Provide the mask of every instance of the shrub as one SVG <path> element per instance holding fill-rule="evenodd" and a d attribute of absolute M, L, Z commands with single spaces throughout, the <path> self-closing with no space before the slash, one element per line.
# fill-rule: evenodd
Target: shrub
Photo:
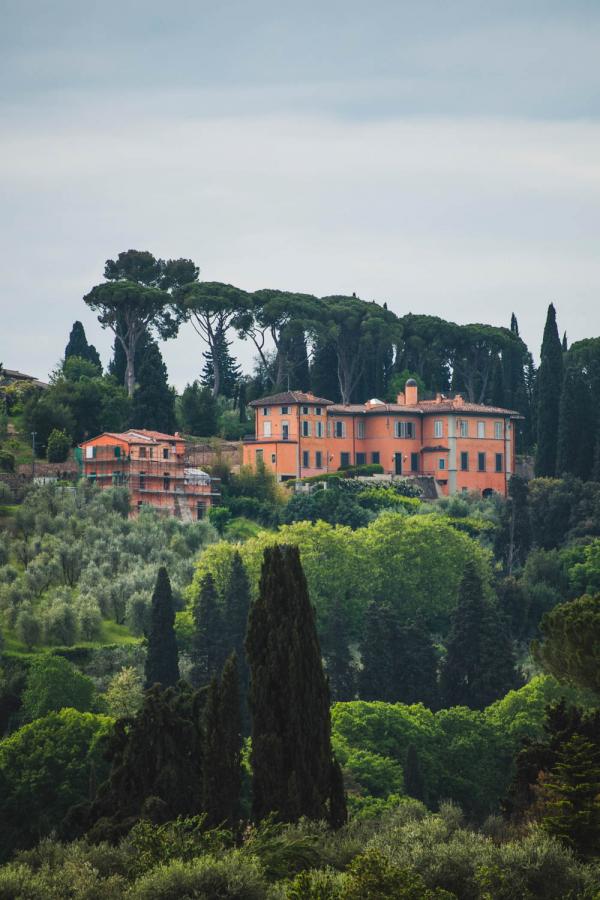
<path fill-rule="evenodd" d="M 22 712 L 24 721 L 31 721 L 41 717 L 52 711 L 56 711 L 68 707 L 84 712 L 93 708 L 95 693 L 93 681 L 81 673 L 63 657 L 45 654 L 32 661 L 27 677 L 23 700 Z"/>
<path fill-rule="evenodd" d="M 158 866 L 139 879 L 130 891 L 131 900 L 185 900 L 193 898 L 209 898 L 219 900 L 266 900 L 266 885 L 257 862 L 244 856 L 238 851 L 233 851 L 220 858 L 211 855 L 203 856 L 190 861 L 175 860 L 165 865 Z"/>
<path fill-rule="evenodd" d="M 4 448 L 0 448 L 0 471 L 7 472 L 14 472 L 15 466 L 15 455 L 11 452 Z"/>

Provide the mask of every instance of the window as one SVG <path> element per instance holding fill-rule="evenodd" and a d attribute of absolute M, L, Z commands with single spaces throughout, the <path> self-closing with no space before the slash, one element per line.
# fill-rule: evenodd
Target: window
<path fill-rule="evenodd" d="M 502 422 L 495 422 L 494 425 L 494 433 L 495 439 L 500 440 L 501 440 L 503 436 L 502 433 Z"/>
<path fill-rule="evenodd" d="M 440 420 L 435 420 L 434 425 L 434 435 L 437 439 L 443 437 L 443 422 Z"/>
<path fill-rule="evenodd" d="M 170 477 L 168 473 L 164 473 L 163 482 L 163 490 L 167 492 L 170 491 Z"/>
<path fill-rule="evenodd" d="M 94 446 L 88 446 L 90 445 L 86 446 L 86 459 L 91 459 L 95 458 L 96 454 L 96 447 Z"/>
<path fill-rule="evenodd" d="M 276 454 L 274 453 L 272 454 L 271 455 L 271 461 L 274 465 L 276 462 Z"/>
<path fill-rule="evenodd" d="M 284 415 L 288 415 L 289 413 L 289 407 L 287 406 L 282 406 L 281 409 L 281 414 Z"/>
<path fill-rule="evenodd" d="M 341 438 L 345 437 L 346 430 L 345 427 L 345 423 L 342 421 L 335 421 L 335 438 Z"/>
<path fill-rule="evenodd" d="M 380 453 L 378 452 L 372 452 L 371 457 L 371 462 L 374 464 L 379 464 L 380 462 Z"/>
<path fill-rule="evenodd" d="M 119 458 L 121 454 L 121 447 L 119 446 L 115 446 L 114 449 L 114 456 L 117 458 Z"/>
<path fill-rule="evenodd" d="M 303 468 L 308 468 L 310 465 L 310 460 L 309 451 L 303 451 L 302 454 L 302 464 Z"/>
<path fill-rule="evenodd" d="M 302 414 L 304 415 L 308 415 L 309 413 L 309 407 L 307 406 L 303 406 L 302 409 Z"/>
<path fill-rule="evenodd" d="M 322 468 L 322 452 L 320 451 L 316 451 L 315 454 L 315 467 L 319 469 Z"/>
<path fill-rule="evenodd" d="M 88 475 L 89 480 L 94 481 L 96 480 L 97 474 L 96 472 L 90 472 Z"/>
<path fill-rule="evenodd" d="M 112 479 L 113 485 L 122 485 L 124 482 L 124 473 L 117 471 L 113 471 Z"/>
<path fill-rule="evenodd" d="M 307 437 L 309 437 L 311 433 L 310 425 L 310 421 L 305 420 L 303 421 L 302 422 L 302 436 Z"/>
<path fill-rule="evenodd" d="M 256 452 L 255 457 L 256 461 L 256 465 L 263 464 L 264 460 L 264 454 L 262 449 L 257 449 Z"/>
<path fill-rule="evenodd" d="M 419 468 L 419 454 L 415 452 L 411 452 L 411 471 L 418 472 Z"/>
<path fill-rule="evenodd" d="M 149 450 L 149 456 L 151 460 L 153 457 L 153 447 L 150 447 Z"/>
<path fill-rule="evenodd" d="M 503 470 L 503 453 L 495 453 L 495 471 L 500 474 Z"/>
<path fill-rule="evenodd" d="M 320 416 L 322 415 L 322 408 L 320 407 L 315 407 L 315 415 Z"/>
<path fill-rule="evenodd" d="M 468 452 L 461 452 L 460 456 L 461 470 L 464 471 L 468 471 L 469 467 L 469 456 Z"/>
<path fill-rule="evenodd" d="M 478 454 L 478 471 L 482 472 L 486 472 L 486 455 L 483 451 Z"/>
<path fill-rule="evenodd" d="M 356 465 L 358 466 L 365 465 L 366 463 L 366 453 L 362 452 L 357 452 L 356 455 Z"/>
<path fill-rule="evenodd" d="M 169 457 L 169 448 L 163 448 L 163 453 L 162 451 L 163 459 L 168 459 Z"/>
<path fill-rule="evenodd" d="M 145 490 L 146 484 L 145 476 L 145 472 L 140 472 L 139 475 L 139 489 L 141 490 Z"/>
<path fill-rule="evenodd" d="M 342 452 L 340 455 L 340 467 L 345 468 L 349 467 L 350 463 L 350 454 L 347 452 Z"/>
<path fill-rule="evenodd" d="M 460 420 L 459 426 L 460 428 L 460 437 L 466 438 L 469 434 L 469 430 L 468 426 L 469 426 L 468 420 Z"/>
<path fill-rule="evenodd" d="M 264 437 L 271 437 L 272 435 L 272 425 L 271 421 L 265 421 L 263 424 L 263 433 Z"/>
<path fill-rule="evenodd" d="M 282 422 L 282 439 L 286 442 L 289 438 L 289 426 L 288 422 Z"/>
<path fill-rule="evenodd" d="M 317 437 L 322 438 L 323 436 L 323 422 L 319 421 L 315 423 L 315 432 Z"/>
<path fill-rule="evenodd" d="M 439 463 L 438 467 L 440 470 L 444 470 L 445 468 L 446 461 L 445 458 L 439 458 Z"/>
<path fill-rule="evenodd" d="M 414 438 L 414 423 L 412 422 L 396 421 L 395 432 L 396 437 L 401 438 Z"/>
<path fill-rule="evenodd" d="M 486 437 L 485 436 L 485 422 L 481 421 L 480 420 L 477 424 L 477 437 L 481 439 Z"/>
<path fill-rule="evenodd" d="M 364 421 L 360 420 L 357 423 L 357 438 L 361 439 L 364 438 L 365 434 L 365 425 Z"/>
<path fill-rule="evenodd" d="M 140 459 L 144 458 L 145 460 L 146 456 L 146 448 L 144 447 L 140 447 L 139 450 L 139 457 Z"/>
<path fill-rule="evenodd" d="M 205 506 L 203 502 L 197 502 L 196 509 L 196 516 L 197 520 L 200 520 L 204 518 L 205 510 Z"/>
<path fill-rule="evenodd" d="M 268 407 L 263 407 L 263 415 L 266 416 L 270 415 L 270 408 Z"/>

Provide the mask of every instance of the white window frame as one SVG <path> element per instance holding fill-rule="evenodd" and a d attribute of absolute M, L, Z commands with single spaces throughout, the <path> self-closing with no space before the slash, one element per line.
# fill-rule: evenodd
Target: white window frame
<path fill-rule="evenodd" d="M 321 438 L 323 437 L 323 422 L 319 421 L 315 423 L 315 433 L 316 437 Z"/>
<path fill-rule="evenodd" d="M 334 436 L 337 438 L 346 438 L 346 424 L 344 420 L 336 420 L 334 424 Z M 338 425 L 339 427 L 340 434 L 338 434 Z"/>
<path fill-rule="evenodd" d="M 469 423 L 468 419 L 461 419 L 459 425 L 459 432 L 461 438 L 469 438 Z"/>
<path fill-rule="evenodd" d="M 397 420 L 395 424 L 395 435 L 397 438 L 414 439 L 415 433 L 414 423 L 410 422 Z"/>
<path fill-rule="evenodd" d="M 446 466 L 446 462 L 445 458 L 439 458 L 438 463 L 438 467 L 440 471 L 444 470 L 445 472 Z"/>
<path fill-rule="evenodd" d="M 310 437 L 311 435 L 311 425 L 310 421 L 306 420 L 302 420 L 302 436 L 305 437 Z"/>
<path fill-rule="evenodd" d="M 365 424 L 363 420 L 359 420 L 358 422 L 357 420 L 357 438 L 362 440 L 365 436 Z"/>
<path fill-rule="evenodd" d="M 263 416 L 267 416 L 270 415 L 270 408 L 268 407 L 263 407 Z"/>
<path fill-rule="evenodd" d="M 496 440 L 500 440 L 503 438 L 502 429 L 502 421 L 494 421 L 494 434 Z"/>
<path fill-rule="evenodd" d="M 434 420 L 434 436 L 437 438 L 443 438 L 443 420 Z"/>
<path fill-rule="evenodd" d="M 263 436 L 268 438 L 272 437 L 272 422 L 270 421 L 264 421 L 263 424 Z"/>
<path fill-rule="evenodd" d="M 485 421 L 477 421 L 477 439 L 485 439 L 486 436 Z"/>

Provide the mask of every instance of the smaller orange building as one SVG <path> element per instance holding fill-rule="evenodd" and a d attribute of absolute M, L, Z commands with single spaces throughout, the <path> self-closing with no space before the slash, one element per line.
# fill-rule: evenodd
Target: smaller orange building
<path fill-rule="evenodd" d="M 149 505 L 163 513 L 188 521 L 204 518 L 209 508 L 220 498 L 219 482 L 201 469 L 186 465 L 186 442 L 178 434 L 172 435 L 140 429 L 121 433 L 104 433 L 81 444 L 83 476 L 103 488 L 122 486 L 129 490 L 131 515 L 136 515 L 142 506 Z"/>
<path fill-rule="evenodd" d="M 381 465 L 384 472 L 393 476 L 428 476 L 434 479 L 443 495 L 469 491 L 507 493 L 508 480 L 515 469 L 515 420 L 522 418 L 516 411 L 467 402 L 459 393 L 451 398 L 439 394 L 433 400 L 419 400 L 416 381 L 410 379 L 394 404 L 372 399 L 363 404 L 342 405 L 304 392 L 290 391 L 256 400 L 251 405 L 255 410 L 255 438 L 243 441 L 243 459 L 245 464 L 254 465 L 260 460 L 282 480 L 311 476 L 368 463 Z"/>

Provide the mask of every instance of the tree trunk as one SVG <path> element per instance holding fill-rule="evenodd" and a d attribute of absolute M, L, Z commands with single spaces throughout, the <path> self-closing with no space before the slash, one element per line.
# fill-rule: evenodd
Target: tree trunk
<path fill-rule="evenodd" d="M 134 359 L 135 353 L 130 347 L 123 343 L 126 359 L 125 383 L 129 397 L 132 397 L 135 389 L 135 374 Z"/>

